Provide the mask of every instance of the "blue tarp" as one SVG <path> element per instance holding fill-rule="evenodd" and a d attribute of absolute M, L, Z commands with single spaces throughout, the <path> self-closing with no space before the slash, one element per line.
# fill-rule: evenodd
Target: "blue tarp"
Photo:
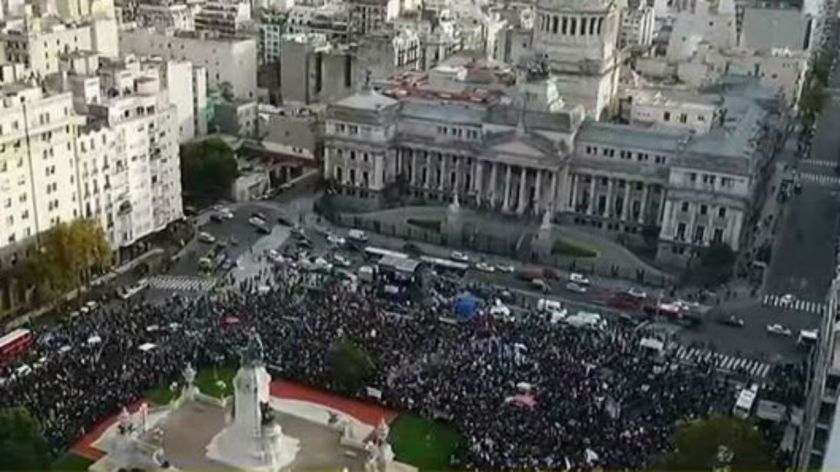
<path fill-rule="evenodd" d="M 469 293 L 467 293 L 458 297 L 455 302 L 454 307 L 455 314 L 459 319 L 466 320 L 471 319 L 475 317 L 480 307 L 480 301 Z"/>

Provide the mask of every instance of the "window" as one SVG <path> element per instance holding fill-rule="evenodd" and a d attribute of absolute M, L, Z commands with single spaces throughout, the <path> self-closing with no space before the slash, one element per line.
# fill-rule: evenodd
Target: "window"
<path fill-rule="evenodd" d="M 720 207 L 718 210 L 718 217 L 721 218 L 725 218 L 726 216 L 726 208 L 724 207 Z"/>
<path fill-rule="evenodd" d="M 677 227 L 675 235 L 675 239 L 676 239 L 680 241 L 684 241 L 685 239 L 686 224 L 684 223 L 679 223 Z"/>
<path fill-rule="evenodd" d="M 681 207 L 681 211 L 684 212 L 688 212 L 689 210 L 689 203 L 687 202 L 682 202 Z"/>
<path fill-rule="evenodd" d="M 671 117 L 671 113 L 667 111 L 666 110 L 663 114 L 663 119 L 665 122 L 669 122 Z"/>
<path fill-rule="evenodd" d="M 693 183 L 696 182 L 697 178 L 697 174 L 692 172 L 693 173 L 689 173 L 689 181 Z"/>
<path fill-rule="evenodd" d="M 713 237 L 713 242 L 718 243 L 722 242 L 723 236 L 723 229 L 718 228 L 714 230 Z"/>
<path fill-rule="evenodd" d="M 700 207 L 700 214 L 702 215 L 706 215 L 708 212 L 708 206 L 704 204 L 703 203 Z"/>
<path fill-rule="evenodd" d="M 697 117 L 697 121 L 700 122 L 705 122 L 705 116 L 703 115 L 698 115 Z"/>
<path fill-rule="evenodd" d="M 351 135 L 357 135 L 358 133 L 358 127 L 355 125 L 349 125 L 348 128 L 348 134 Z"/>
<path fill-rule="evenodd" d="M 684 123 L 683 124 L 687 123 L 688 117 L 689 116 L 685 113 L 681 113 L 680 116 L 680 123 Z"/>
<path fill-rule="evenodd" d="M 705 232 L 705 227 L 701 225 L 699 225 L 695 227 L 695 231 L 694 235 L 693 242 L 700 242 L 703 240 Z"/>

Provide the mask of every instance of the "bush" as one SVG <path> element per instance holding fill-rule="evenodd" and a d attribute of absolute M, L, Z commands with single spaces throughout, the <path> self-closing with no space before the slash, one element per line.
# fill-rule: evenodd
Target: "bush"
<path fill-rule="evenodd" d="M 374 363 L 368 352 L 361 346 L 351 341 L 343 340 L 333 346 L 329 355 L 330 368 L 333 378 L 340 387 L 349 391 L 353 391 L 363 386 L 366 381 L 372 377 L 375 369 Z"/>
<path fill-rule="evenodd" d="M 698 420 L 682 424 L 677 428 L 673 442 L 675 450 L 666 459 L 666 470 L 698 470 L 702 469 L 713 470 L 721 467 L 720 448 L 724 448 L 730 452 L 727 463 L 729 470 L 769 470 L 772 466 L 760 431 L 753 425 L 737 418 L 726 416 L 714 416 L 702 420 Z"/>
<path fill-rule="evenodd" d="M 712 287 L 721 285 L 725 283 L 731 278 L 736 257 L 735 253 L 728 245 L 721 243 L 715 243 L 710 246 L 702 249 L 700 252 L 699 263 L 697 267 L 693 268 L 693 278 L 702 285 Z"/>
<path fill-rule="evenodd" d="M 552 248 L 552 254 L 563 256 L 579 258 L 593 258 L 598 256 L 597 252 L 591 249 L 560 239 L 558 239 L 554 244 Z"/>
<path fill-rule="evenodd" d="M 238 175 L 237 163 L 232 149 L 224 142 L 218 139 L 209 139 L 186 144 L 180 148 L 181 177 L 183 192 L 196 196 L 223 197 L 228 196 L 232 184 Z"/>

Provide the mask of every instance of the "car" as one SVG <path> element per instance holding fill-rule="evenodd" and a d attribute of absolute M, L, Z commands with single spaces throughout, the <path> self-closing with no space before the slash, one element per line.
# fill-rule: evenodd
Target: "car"
<path fill-rule="evenodd" d="M 590 280 L 586 277 L 583 275 L 579 273 L 571 273 L 569 276 L 569 281 L 572 282 L 583 285 L 586 285 L 590 284 Z"/>
<path fill-rule="evenodd" d="M 515 268 L 513 265 L 507 264 L 496 264 L 496 268 L 499 272 L 508 273 L 513 273 L 515 272 Z"/>
<path fill-rule="evenodd" d="M 282 215 L 279 215 L 277 218 L 278 223 L 282 225 L 292 227 L 294 226 L 293 222 L 289 219 Z"/>
<path fill-rule="evenodd" d="M 263 222 L 267 221 L 267 217 L 266 216 L 263 212 L 255 211 L 256 212 L 252 212 L 251 216 L 254 218 L 258 218 L 262 220 Z"/>
<path fill-rule="evenodd" d="M 647 296 L 646 292 L 642 290 L 635 287 L 631 287 L 627 292 L 629 295 L 635 298 L 640 299 L 645 299 Z"/>
<path fill-rule="evenodd" d="M 210 216 L 210 220 L 213 222 L 220 223 L 224 222 L 224 219 L 221 214 L 217 213 L 212 213 Z"/>
<path fill-rule="evenodd" d="M 459 251 L 452 251 L 450 254 L 450 258 L 455 261 L 462 262 L 467 262 L 469 261 L 469 257 L 465 254 Z"/>
<path fill-rule="evenodd" d="M 767 331 L 771 334 L 786 336 L 791 336 L 792 333 L 791 330 L 785 327 L 780 324 L 772 324 L 767 326 Z"/>
<path fill-rule="evenodd" d="M 326 239 L 330 243 L 338 246 L 342 246 L 346 243 L 346 239 L 340 236 L 333 234 L 329 234 Z"/>
<path fill-rule="evenodd" d="M 199 241 L 206 243 L 211 244 L 216 242 L 216 238 L 211 234 L 206 232 L 200 232 L 198 236 Z"/>
<path fill-rule="evenodd" d="M 475 264 L 475 269 L 483 272 L 492 273 L 496 270 L 494 266 L 488 263 L 484 262 L 480 262 Z"/>
<path fill-rule="evenodd" d="M 620 313 L 618 319 L 619 322 L 626 325 L 631 326 L 636 326 L 639 324 L 639 320 L 638 320 L 634 317 L 633 316 L 626 313 Z"/>
<path fill-rule="evenodd" d="M 533 287 L 538 289 L 544 292 L 548 292 L 549 288 L 548 284 L 543 279 L 539 278 L 535 278 L 530 282 Z"/>
<path fill-rule="evenodd" d="M 311 249 L 312 249 L 313 245 L 311 241 L 307 238 L 302 238 L 297 241 L 297 246 L 302 248 Z"/>
<path fill-rule="evenodd" d="M 271 230 L 267 225 L 263 224 L 261 225 L 256 225 L 257 232 L 261 234 L 270 234 Z"/>
<path fill-rule="evenodd" d="M 351 267 L 352 265 L 351 261 L 343 255 L 337 253 L 335 254 L 334 254 L 332 258 L 335 264 L 336 265 L 340 267 Z"/>
<path fill-rule="evenodd" d="M 570 282 L 566 284 L 565 288 L 570 291 L 577 293 L 583 294 L 587 293 L 587 287 L 583 285 L 574 282 Z"/>
<path fill-rule="evenodd" d="M 743 319 L 734 316 L 733 314 L 729 316 L 724 316 L 718 319 L 718 322 L 725 325 L 735 327 L 744 327 L 745 323 Z"/>
<path fill-rule="evenodd" d="M 786 305 L 790 305 L 791 304 L 795 301 L 795 296 L 789 293 L 782 296 L 781 299 L 782 304 Z"/>
<path fill-rule="evenodd" d="M 225 207 L 220 207 L 222 208 L 218 209 L 217 214 L 222 218 L 226 220 L 230 220 L 234 218 L 234 213 L 229 208 Z"/>
<path fill-rule="evenodd" d="M 347 234 L 348 238 L 355 241 L 362 242 L 368 242 L 368 236 L 366 232 L 362 230 L 356 229 L 350 229 Z"/>

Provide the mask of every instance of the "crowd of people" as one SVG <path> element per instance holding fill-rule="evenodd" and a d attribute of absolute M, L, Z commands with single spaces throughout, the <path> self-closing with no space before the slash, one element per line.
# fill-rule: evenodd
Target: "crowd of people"
<path fill-rule="evenodd" d="M 152 387 L 178 381 L 187 362 L 202 368 L 235 364 L 252 328 L 260 334 L 274 375 L 326 389 L 338 388 L 330 367 L 331 348 L 339 340 L 350 340 L 365 349 L 374 361 L 377 373 L 366 383 L 382 392 L 380 401 L 393 409 L 450 421 L 468 440 L 464 453 L 452 458 L 453 466 L 471 469 L 558 468 L 640 468 L 669 449 L 676 422 L 732 408 L 732 390 L 710 365 L 685 366 L 640 347 L 641 333 L 617 324 L 599 331 L 576 329 L 556 324 L 535 313 L 523 314 L 513 323 L 480 317 L 465 322 L 442 322 L 439 318 L 451 316 L 452 304 L 444 301 L 461 290 L 453 282 L 423 285 L 436 296 L 420 297 L 394 311 L 393 302 L 381 298 L 378 283 L 349 284 L 326 277 L 316 277 L 288 265 L 264 270 L 252 279 L 230 283 L 211 294 L 193 298 L 183 296 L 114 302 L 86 315 L 64 319 L 37 331 L 38 345 L 21 361 L 39 365 L 29 375 L 15 376 L 16 365 L 5 365 L 0 374 L 6 384 L 0 392 L 0 406 L 24 405 L 40 419 L 51 447 L 57 451 L 67 447 L 97 423 L 137 400 Z M 155 343 L 155 349 L 139 350 L 143 343 Z"/>

